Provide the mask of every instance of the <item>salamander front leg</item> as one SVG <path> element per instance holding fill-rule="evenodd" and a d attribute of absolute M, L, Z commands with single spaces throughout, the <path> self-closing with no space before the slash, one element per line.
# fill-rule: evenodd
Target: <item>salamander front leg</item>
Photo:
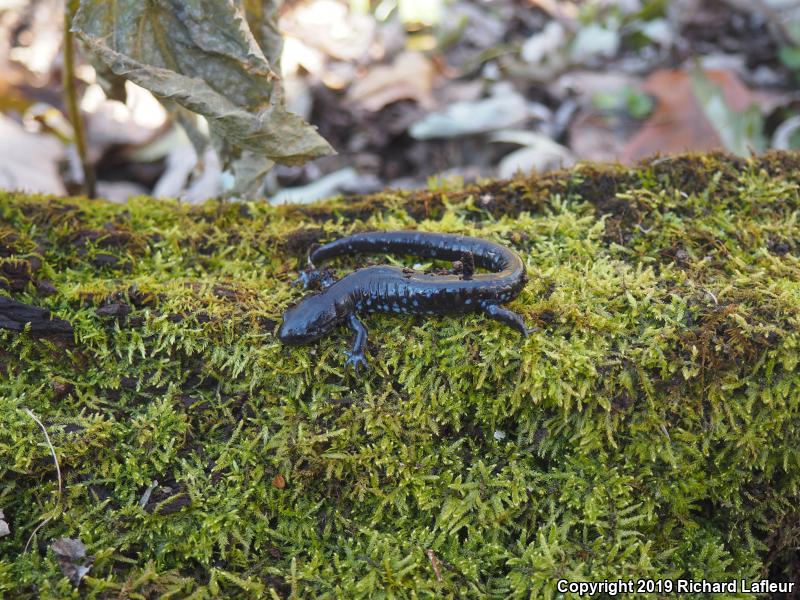
<path fill-rule="evenodd" d="M 482 302 L 480 306 L 483 312 L 490 318 L 503 323 L 519 331 L 526 338 L 533 330 L 526 327 L 522 317 L 518 314 L 497 304 L 486 302 Z"/>
<path fill-rule="evenodd" d="M 332 285 L 335 281 L 333 273 L 328 270 L 321 270 L 313 269 L 311 270 L 305 270 L 300 272 L 299 277 L 292 282 L 291 286 L 301 286 L 305 289 L 317 288 L 323 291 Z"/>
<path fill-rule="evenodd" d="M 354 333 L 354 337 L 351 351 L 346 352 L 348 358 L 344 366 L 352 365 L 356 374 L 358 372 L 359 363 L 363 365 L 366 370 L 368 366 L 364 352 L 367 339 L 367 330 L 355 314 L 351 314 L 348 318 L 347 325 Z"/>

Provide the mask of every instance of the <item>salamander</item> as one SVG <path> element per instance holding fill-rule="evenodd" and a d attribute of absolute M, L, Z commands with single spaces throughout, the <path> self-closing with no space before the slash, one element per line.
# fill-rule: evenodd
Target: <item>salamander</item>
<path fill-rule="evenodd" d="M 529 334 L 522 317 L 501 305 L 514 299 L 523 289 L 527 281 L 524 263 L 517 253 L 492 241 L 458 235 L 409 231 L 379 231 L 351 235 L 320 246 L 308 254 L 311 269 L 321 262 L 341 256 L 356 254 L 388 253 L 454 261 L 463 259 L 491 272 L 473 274 L 466 268 L 463 274 L 433 275 L 410 269 L 386 265 L 361 268 L 332 283 L 323 281 L 323 290 L 302 300 L 285 312 L 278 336 L 284 344 L 297 345 L 313 342 L 343 323 L 354 332 L 354 340 L 346 362 L 358 372 L 359 365 L 368 366 L 364 352 L 368 333 L 357 314 L 367 312 L 426 315 L 478 312 L 514 328 L 524 336 Z M 299 278 L 305 283 L 320 279 L 319 271 L 313 270 Z"/>

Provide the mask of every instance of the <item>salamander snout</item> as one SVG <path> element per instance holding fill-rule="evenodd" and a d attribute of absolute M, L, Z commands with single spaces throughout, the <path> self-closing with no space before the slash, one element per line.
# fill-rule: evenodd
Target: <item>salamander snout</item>
<path fill-rule="evenodd" d="M 294 307 L 286 311 L 278 336 L 281 341 L 288 345 L 299 345 L 308 343 L 318 339 L 333 330 L 343 319 L 338 315 L 335 305 L 323 294 L 306 298 Z"/>

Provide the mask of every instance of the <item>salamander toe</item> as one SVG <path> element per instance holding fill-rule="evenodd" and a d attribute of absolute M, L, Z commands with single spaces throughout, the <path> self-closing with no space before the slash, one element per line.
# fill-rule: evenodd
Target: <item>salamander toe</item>
<path fill-rule="evenodd" d="M 365 356 L 362 352 L 356 352 L 346 351 L 347 359 L 345 362 L 345 367 L 352 366 L 356 374 L 360 373 L 359 372 L 359 365 L 363 365 L 364 369 L 367 370 L 368 368 L 368 363 Z"/>

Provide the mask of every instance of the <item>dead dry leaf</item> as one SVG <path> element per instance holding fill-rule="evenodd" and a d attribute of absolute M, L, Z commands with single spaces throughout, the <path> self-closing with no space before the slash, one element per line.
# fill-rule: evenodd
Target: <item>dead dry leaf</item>
<path fill-rule="evenodd" d="M 272 481 L 273 487 L 280 489 L 284 489 L 286 486 L 286 480 L 282 474 L 277 474 Z"/>
<path fill-rule="evenodd" d="M 504 179 L 511 179 L 516 173 L 545 172 L 555 169 L 563 168 L 574 164 L 574 159 L 570 151 L 547 136 L 533 131 L 519 130 L 498 131 L 491 137 L 491 141 L 519 144 L 523 147 L 508 154 L 498 163 L 498 175 Z"/>
<path fill-rule="evenodd" d="M 279 70 L 281 53 L 283 46 L 282 39 L 278 25 L 278 14 L 281 2 L 276 2 L 261 0 L 237 0 L 237 4 L 244 13 L 253 35 L 268 61 L 277 72 Z"/>
<path fill-rule="evenodd" d="M 334 0 L 314 0 L 306 3 L 298 3 L 287 10 L 280 20 L 280 28 L 284 35 L 293 37 L 335 59 L 345 61 L 359 61 L 369 56 L 371 48 L 376 36 L 376 21 L 369 15 L 349 10 L 345 3 Z"/>
<path fill-rule="evenodd" d="M 579 26 L 578 20 L 579 14 L 579 8 L 577 4 L 571 1 L 565 0 L 529 0 L 529 3 L 550 15 L 556 20 L 565 25 L 572 31 L 577 30 Z"/>
<path fill-rule="evenodd" d="M 234 150 L 230 158 L 235 160 L 241 152 L 250 152 L 281 163 L 297 164 L 334 152 L 328 143 L 305 121 L 285 109 L 280 79 L 259 46 L 239 7 L 232 3 L 204 0 L 193 3 L 172 3 L 172 10 L 164 10 L 157 4 L 127 0 L 110 3 L 93 0 L 81 0 L 72 29 L 115 73 L 151 91 L 155 96 L 172 101 L 207 118 L 214 138 L 218 137 Z"/>
<path fill-rule="evenodd" d="M 3 511 L 4 510 L 0 509 L 0 538 L 5 536 L 10 535 L 10 528 L 8 524 L 5 520 L 5 516 Z"/>
<path fill-rule="evenodd" d="M 521 57 L 526 63 L 538 64 L 543 62 L 554 53 L 563 51 L 567 44 L 567 33 L 565 28 L 557 21 L 550 21 L 543 30 L 535 34 L 523 43 L 520 52 Z"/>
<path fill-rule="evenodd" d="M 269 198 L 271 204 L 275 205 L 290 204 L 305 204 L 324 199 L 351 188 L 370 187 L 372 179 L 367 176 L 361 176 L 353 167 L 346 167 L 321 177 L 303 186 L 284 188 Z"/>
<path fill-rule="evenodd" d="M 617 54 L 621 41 L 621 35 L 617 30 L 592 23 L 580 29 L 571 44 L 570 53 L 571 60 L 575 64 L 583 64 L 600 57 L 611 58 Z"/>
<path fill-rule="evenodd" d="M 202 168 L 198 168 L 198 157 L 195 149 L 189 142 L 177 146 L 170 151 L 166 158 L 166 170 L 156 184 L 152 192 L 152 197 L 163 198 L 175 197 L 191 204 L 200 203 L 220 195 L 222 191 L 221 186 L 221 166 L 217 155 L 213 148 L 206 148 L 203 153 Z"/>
<path fill-rule="evenodd" d="M 449 138 L 488 132 L 517 126 L 523 123 L 532 115 L 526 99 L 509 85 L 498 84 L 493 90 L 490 97 L 474 101 L 455 102 L 444 109 L 427 115 L 412 125 L 409 130 L 412 137 L 419 140 L 438 138 Z"/>
<path fill-rule="evenodd" d="M 627 142 L 636 131 L 639 122 L 613 115 L 605 115 L 592 108 L 587 108 L 581 110 L 569 125 L 569 147 L 577 159 L 600 162 L 605 162 L 618 160 Z"/>
<path fill-rule="evenodd" d="M 435 67 L 421 52 L 407 51 L 397 56 L 391 65 L 380 65 L 371 68 L 366 75 L 351 86 L 348 95 L 348 99 L 359 104 L 368 110 L 376 112 L 391 103 L 407 99 L 414 100 L 426 108 L 433 108 L 432 92 L 435 76 Z"/>
<path fill-rule="evenodd" d="M 107 99 L 101 87 L 96 84 L 88 87 L 82 100 L 82 108 L 85 112 L 87 134 L 92 160 L 99 160 L 111 146 L 142 146 L 157 139 L 168 117 L 166 110 L 148 91 L 127 81 L 126 90 L 126 103 Z"/>
<path fill-rule="evenodd" d="M 95 557 L 86 555 L 86 547 L 79 539 L 65 538 L 60 538 L 50 546 L 56 556 L 62 572 L 74 586 L 78 586 L 81 580 L 90 570 Z"/>
<path fill-rule="evenodd" d="M 658 70 L 645 80 L 642 89 L 656 99 L 655 111 L 623 149 L 619 157 L 622 162 L 632 163 L 657 153 L 676 153 L 686 151 L 708 151 L 723 148 L 722 140 L 697 99 L 693 88 L 691 72 L 674 69 Z M 705 75 L 710 82 L 721 89 L 726 104 L 732 111 L 743 111 L 755 104 L 762 104 L 769 96 L 759 93 L 754 93 L 744 85 L 733 72 L 721 70 L 706 70 Z"/>
<path fill-rule="evenodd" d="M 27 43 L 10 48 L 9 56 L 11 60 L 23 66 L 42 83 L 46 82 L 54 66 L 56 57 L 61 49 L 63 41 L 62 26 L 61 20 L 52 16 L 58 14 L 63 10 L 63 3 L 59 0 L 43 0 L 38 2 L 27 2 L 25 21 L 28 34 L 25 38 Z"/>
<path fill-rule="evenodd" d="M 3 65 L 0 63 L 0 112 L 5 113 L 13 113 L 24 114 L 36 101 L 27 97 L 23 90 L 13 84 L 14 77 L 9 73 L 2 73 Z"/>
<path fill-rule="evenodd" d="M 788 150 L 797 149 L 800 141 L 798 133 L 800 132 L 800 116 L 793 116 L 782 123 L 775 130 L 771 143 L 771 147 L 782 150 Z"/>
<path fill-rule="evenodd" d="M 64 147 L 54 138 L 46 135 L 30 133 L 13 120 L 0 114 L 0 177 L 0 189 L 63 195 L 66 191 L 58 170 L 58 162 L 64 158 Z"/>

